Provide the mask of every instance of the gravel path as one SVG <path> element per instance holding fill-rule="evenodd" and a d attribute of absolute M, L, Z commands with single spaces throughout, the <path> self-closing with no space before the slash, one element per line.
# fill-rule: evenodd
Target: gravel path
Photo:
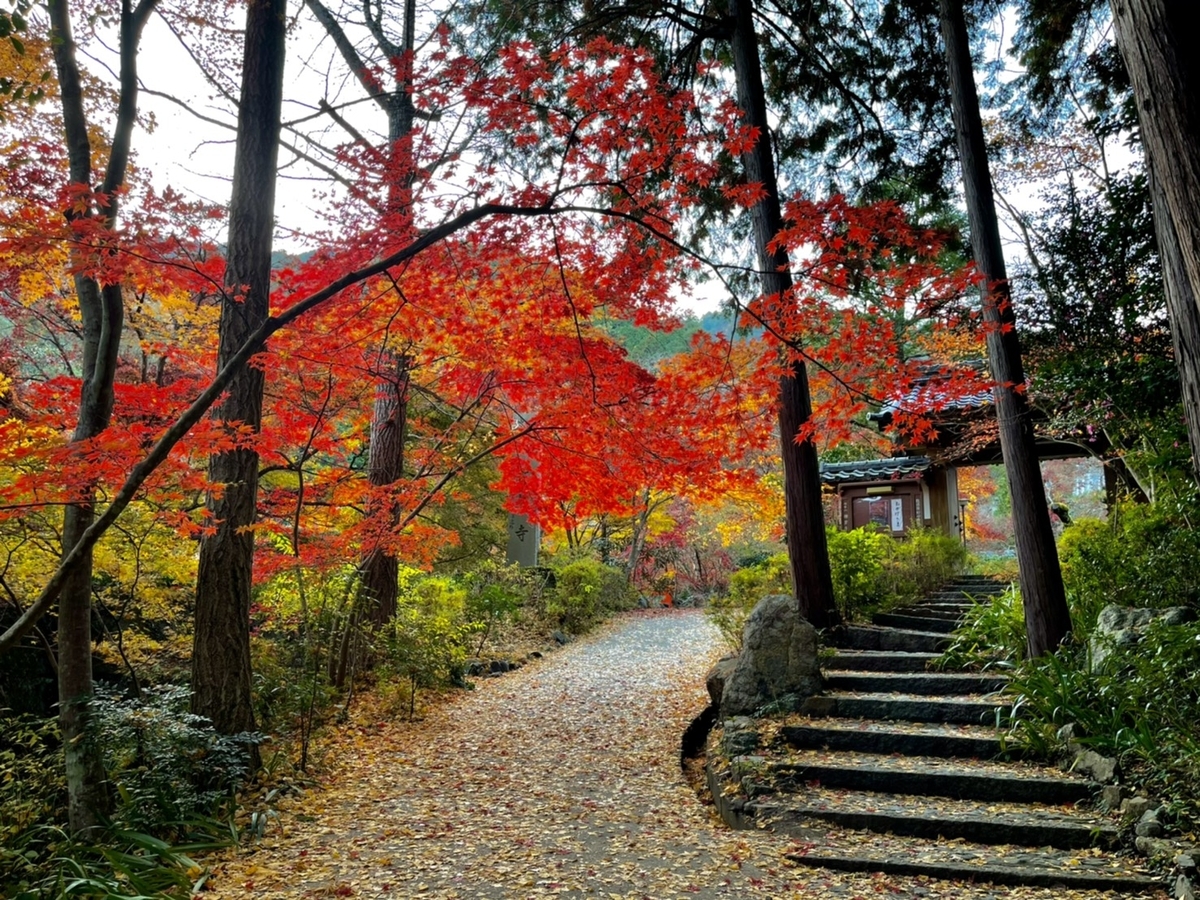
<path fill-rule="evenodd" d="M 686 783 L 679 768 L 679 734 L 706 703 L 703 676 L 721 651 L 719 637 L 699 612 L 673 612 L 627 614 L 591 639 L 581 641 L 515 673 L 483 681 L 421 722 L 360 723 L 339 733 L 331 782 L 280 809 L 282 823 L 252 853 L 217 864 L 206 897 L 530 898 L 547 896 L 670 899 L 678 898 L 1065 897 L 1066 892 L 972 886 L 878 876 L 842 874 L 791 866 L 783 857 L 788 842 L 768 833 L 727 831 Z"/>

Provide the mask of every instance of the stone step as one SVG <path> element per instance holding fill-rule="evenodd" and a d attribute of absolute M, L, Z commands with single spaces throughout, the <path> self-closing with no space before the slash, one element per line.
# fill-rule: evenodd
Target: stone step
<path fill-rule="evenodd" d="M 895 613 L 877 613 L 871 618 L 874 625 L 885 627 L 948 634 L 954 631 L 957 626 L 957 620 L 953 620 L 934 617 L 924 617 Z"/>
<path fill-rule="evenodd" d="M 1153 877 L 1126 859 L 1108 854 L 1098 856 L 1089 851 L 1066 851 L 1049 849 L 999 848 L 962 843 L 951 845 L 935 844 L 911 838 L 875 836 L 867 847 L 850 839 L 844 847 L 830 846 L 828 841 L 800 844 L 785 856 L 798 866 L 854 873 L 876 873 L 906 877 L 925 877 L 940 881 L 962 881 L 1006 887 L 1038 887 L 1066 891 L 1099 891 L 1162 897 L 1165 884 L 1163 879 Z"/>
<path fill-rule="evenodd" d="M 908 607 L 908 609 L 921 609 L 940 612 L 947 614 L 954 614 L 961 615 L 974 608 L 979 604 L 968 602 L 939 602 L 927 601 L 918 606 Z"/>
<path fill-rule="evenodd" d="M 828 753 L 823 751 L 802 751 L 783 759 L 769 759 L 746 767 L 745 774 L 736 770 L 743 764 L 735 760 L 734 769 L 744 791 L 753 796 L 769 791 L 794 794 L 813 784 L 825 788 L 1009 803 L 1037 803 L 1053 805 L 1091 803 L 1099 787 L 1086 779 L 1042 767 L 1016 763 L 948 760 L 924 757 L 900 757 L 871 754 Z"/>
<path fill-rule="evenodd" d="M 824 682 L 826 688 L 834 690 L 865 692 L 889 692 L 928 695 L 985 694 L 1001 690 L 1009 680 L 1004 676 L 973 673 L 951 672 L 891 672 L 840 670 L 826 676 Z"/>
<path fill-rule="evenodd" d="M 850 649 L 867 650 L 887 650 L 920 653 L 940 653 L 950 645 L 950 639 L 943 633 L 875 626 L 847 626 L 841 637 L 842 645 Z"/>
<path fill-rule="evenodd" d="M 965 840 L 981 844 L 999 844 L 1066 849 L 1116 846 L 1121 832 L 1115 824 L 1100 815 L 1070 808 L 1030 804 L 1005 804 L 986 801 L 939 798 L 929 803 L 917 796 L 811 787 L 796 795 L 775 795 L 748 799 L 745 810 L 755 821 L 777 832 L 804 834 L 814 821 L 829 823 L 845 828 L 876 833 L 902 835 L 940 841 Z"/>
<path fill-rule="evenodd" d="M 808 699 L 801 712 L 813 717 L 836 717 L 840 718 L 979 725 L 995 724 L 998 710 L 1008 710 L 1012 705 L 1006 701 L 956 697 L 929 696 L 889 693 L 856 693 L 841 691 L 830 691 Z"/>
<path fill-rule="evenodd" d="M 957 622 L 961 620 L 967 608 L 946 608 L 922 605 L 899 608 L 890 611 L 890 614 L 922 618 L 932 618 L 948 620 Z"/>
<path fill-rule="evenodd" d="M 932 593 L 923 599 L 930 602 L 951 602 L 962 603 L 989 602 L 1001 595 L 1004 591 L 978 590 L 945 590 Z"/>
<path fill-rule="evenodd" d="M 993 728 L 935 723 L 918 724 L 855 722 L 817 717 L 802 719 L 799 723 L 781 726 L 778 737 L 786 744 L 799 749 L 821 749 L 867 753 L 946 758 L 955 757 L 993 759 L 1004 753 L 1011 757 L 1019 755 L 1019 748 L 1005 748 Z"/>
<path fill-rule="evenodd" d="M 828 671 L 839 670 L 847 670 L 881 672 L 924 672 L 929 664 L 938 658 L 938 654 L 897 651 L 874 651 L 838 650 L 834 656 L 823 660 L 822 668 Z"/>

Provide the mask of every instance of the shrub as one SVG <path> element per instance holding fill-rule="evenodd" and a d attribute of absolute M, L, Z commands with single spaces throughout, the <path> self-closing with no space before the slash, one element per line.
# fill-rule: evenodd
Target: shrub
<path fill-rule="evenodd" d="M 919 599 L 948 581 L 964 567 L 967 559 L 966 551 L 957 539 L 932 531 L 916 530 L 902 540 L 896 540 L 887 533 L 868 528 L 842 531 L 830 527 L 826 532 L 835 603 L 843 618 L 851 621 L 863 619 L 875 610 L 888 608 Z M 730 645 L 740 649 L 745 620 L 759 600 L 766 595 L 791 592 L 788 556 L 782 552 L 734 573 L 727 596 L 712 598 L 707 607 L 707 614 Z"/>
<path fill-rule="evenodd" d="M 728 644 L 740 651 L 745 620 L 756 604 L 765 596 L 780 593 L 791 593 L 788 557 L 785 552 L 765 558 L 753 565 L 739 570 L 731 575 L 729 591 L 726 595 L 712 598 L 706 607 L 706 615 L 715 625 Z"/>
<path fill-rule="evenodd" d="M 891 605 L 914 602 L 927 596 L 947 583 L 964 570 L 968 561 L 967 551 L 959 538 L 929 529 L 914 529 L 901 541 L 893 542 L 895 552 L 884 564 L 884 594 Z"/>
<path fill-rule="evenodd" d="M 0 892 L 14 900 L 60 900 L 74 897 L 101 900 L 185 900 L 193 896 L 202 870 L 187 854 L 153 835 L 107 827 L 89 835 L 87 842 L 77 841 L 57 827 L 41 826 L 24 833 L 11 847 L 30 862 L 18 876 L 8 881 L 0 871 Z M 189 846 L 189 852 L 223 846 L 228 842 Z"/>
<path fill-rule="evenodd" d="M 523 609 L 535 607 L 545 581 L 542 573 L 513 564 L 502 564 L 489 561 L 464 577 L 463 581 L 466 591 L 466 617 L 479 626 L 479 636 L 473 655 L 480 655 L 494 628 L 502 623 L 516 619 Z"/>
<path fill-rule="evenodd" d="M 547 614 L 562 628 L 573 633 L 582 633 L 592 626 L 600 617 L 633 607 L 636 596 L 622 571 L 589 558 L 582 558 L 570 562 L 555 570 L 555 584 L 546 597 Z"/>
<path fill-rule="evenodd" d="M 404 580 L 395 615 L 379 632 L 379 640 L 384 652 L 383 671 L 406 679 L 409 689 L 409 718 L 414 717 L 417 688 L 446 685 L 458 681 L 467 655 L 466 644 L 468 637 L 479 628 L 465 619 L 467 590 L 449 578 L 431 576 Z"/>
<path fill-rule="evenodd" d="M 885 599 L 884 567 L 896 554 L 895 542 L 887 534 L 867 528 L 861 528 L 850 531 L 840 531 L 832 528 L 827 530 L 827 541 L 835 601 L 842 616 L 848 620 L 872 606 L 881 604 Z"/>
<path fill-rule="evenodd" d="M 1194 530 L 1181 511 L 1151 505 L 1123 504 L 1116 508 L 1107 523 L 1096 520 L 1081 519 L 1064 531 L 1059 543 L 1059 557 L 1075 627 L 1085 633 L 1092 631 L 1101 609 L 1108 604 L 1153 608 L 1200 605 L 1200 581 L 1194 577 L 1194 561 L 1200 557 L 1200 531 Z"/>
<path fill-rule="evenodd" d="M 160 833 L 185 830 L 189 823 L 217 814 L 248 775 L 249 745 L 262 740 L 260 735 L 248 733 L 230 736 L 217 733 L 206 718 L 189 713 L 189 689 L 170 685 L 148 689 L 138 698 L 125 698 L 112 688 L 98 687 L 92 702 L 94 738 L 100 745 L 108 774 L 116 788 L 120 802 L 113 821 L 124 829 Z"/>
<path fill-rule="evenodd" d="M 61 760 L 61 737 L 56 720 L 27 715 L 5 716 L 0 722 L 0 849 L 0 895 L 6 884 L 20 879 L 32 865 L 33 859 L 26 855 L 33 837 L 31 831 L 38 823 L 52 821 L 66 804 L 66 787 Z"/>

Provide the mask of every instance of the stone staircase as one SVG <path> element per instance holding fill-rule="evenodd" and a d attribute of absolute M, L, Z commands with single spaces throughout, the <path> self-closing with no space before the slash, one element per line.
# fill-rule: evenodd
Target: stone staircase
<path fill-rule="evenodd" d="M 836 655 L 824 662 L 826 691 L 808 701 L 800 714 L 781 719 L 735 719 L 727 721 L 707 765 L 709 785 L 723 818 L 734 827 L 766 827 L 795 840 L 787 856 L 800 865 L 832 869 L 1019 885 L 1156 894 L 1164 885 L 1139 867 L 1137 859 L 1116 852 L 1121 836 L 1118 821 L 1094 808 L 1099 785 L 1061 770 L 1018 758 L 1013 748 L 1006 748 L 996 727 L 1004 676 L 987 673 L 927 671 L 966 608 L 1001 592 L 1005 585 L 969 575 L 914 607 L 876 616 L 872 625 L 845 628 Z"/>

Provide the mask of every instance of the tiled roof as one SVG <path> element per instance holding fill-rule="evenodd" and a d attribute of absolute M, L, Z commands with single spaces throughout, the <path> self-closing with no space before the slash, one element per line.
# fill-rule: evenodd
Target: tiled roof
<path fill-rule="evenodd" d="M 837 484 L 853 482 L 876 481 L 901 478 L 922 473 L 929 469 L 932 464 L 929 458 L 922 456 L 907 456 L 882 459 L 835 463 L 825 463 L 821 465 L 821 481 L 826 484 Z"/>
<path fill-rule="evenodd" d="M 884 404 L 878 412 L 869 414 L 868 418 L 879 423 L 881 429 L 890 425 L 895 414 L 900 411 L 927 412 L 936 415 L 952 411 L 971 411 L 983 408 L 994 402 L 991 387 L 970 394 L 958 396 L 948 391 L 944 386 L 949 378 L 949 373 L 942 368 L 934 366 L 926 375 L 919 379 L 916 385 L 902 397 L 893 399 Z M 983 360 L 973 360 L 961 364 L 964 368 L 977 370 L 981 377 L 986 377 L 986 369 Z"/>

